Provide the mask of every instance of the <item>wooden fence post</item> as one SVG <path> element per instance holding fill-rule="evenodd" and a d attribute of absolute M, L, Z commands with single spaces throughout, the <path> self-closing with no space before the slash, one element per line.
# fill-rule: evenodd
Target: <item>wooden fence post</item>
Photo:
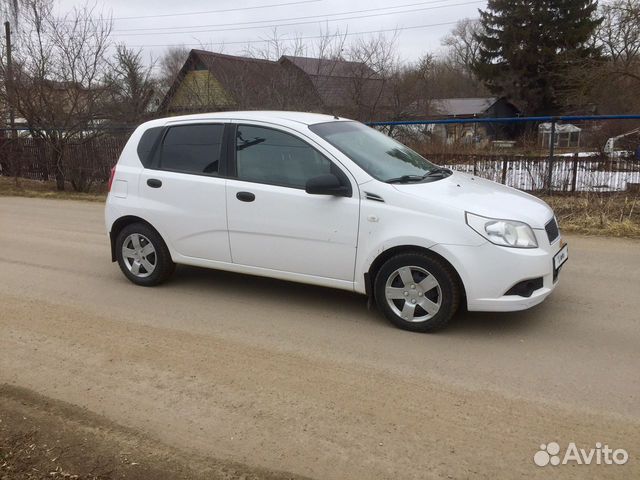
<path fill-rule="evenodd" d="M 572 166 L 572 175 L 571 188 L 571 192 L 576 192 L 577 183 L 577 179 L 578 165 L 579 154 L 576 152 L 573 157 Z"/>
<path fill-rule="evenodd" d="M 549 159 L 547 184 L 548 194 L 551 194 L 552 190 L 553 174 L 553 167 L 555 152 L 556 130 L 556 119 L 554 118 L 551 122 L 550 144 L 549 149 Z"/>
<path fill-rule="evenodd" d="M 501 183 L 504 184 L 506 184 L 506 180 L 509 163 L 509 161 L 503 158 L 502 175 L 502 179 Z"/>

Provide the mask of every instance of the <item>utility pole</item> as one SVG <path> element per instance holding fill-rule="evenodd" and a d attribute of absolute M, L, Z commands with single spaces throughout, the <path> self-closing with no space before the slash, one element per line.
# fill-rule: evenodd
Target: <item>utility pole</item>
<path fill-rule="evenodd" d="M 6 48 L 7 66 L 7 74 L 5 80 L 5 88 L 6 88 L 9 111 L 9 125 L 11 129 L 11 134 L 12 138 L 16 138 L 15 123 L 15 116 L 13 104 L 13 79 L 12 58 L 11 29 L 10 22 L 6 20 L 5 25 Z"/>

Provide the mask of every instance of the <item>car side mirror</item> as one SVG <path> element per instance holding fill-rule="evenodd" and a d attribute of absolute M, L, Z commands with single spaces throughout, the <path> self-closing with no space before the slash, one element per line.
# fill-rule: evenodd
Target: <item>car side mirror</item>
<path fill-rule="evenodd" d="M 325 174 L 309 179 L 306 184 L 305 190 L 308 194 L 321 195 L 329 195 L 351 197 L 351 190 L 348 186 L 344 185 L 336 175 L 332 174 Z"/>

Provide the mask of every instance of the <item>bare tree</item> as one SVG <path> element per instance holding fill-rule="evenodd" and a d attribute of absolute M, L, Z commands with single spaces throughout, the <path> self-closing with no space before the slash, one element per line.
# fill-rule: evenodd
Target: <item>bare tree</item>
<path fill-rule="evenodd" d="M 388 76 L 386 89 L 390 108 L 390 112 L 389 120 L 400 120 L 423 113 L 425 102 L 421 101 L 426 91 L 424 79 L 419 68 L 415 65 L 397 65 L 394 71 Z"/>
<path fill-rule="evenodd" d="M 152 76 L 155 61 L 145 64 L 142 55 L 142 51 L 130 49 L 120 43 L 116 48 L 114 57 L 110 62 L 110 69 L 106 77 L 106 82 L 109 88 L 110 97 L 107 114 L 111 120 L 117 123 L 134 124 L 140 123 L 148 114 L 151 100 L 157 87 L 154 83 Z"/>
<path fill-rule="evenodd" d="M 351 63 L 350 69 L 351 91 L 356 118 L 363 120 L 370 120 L 386 110 L 388 111 L 391 104 L 387 89 L 389 80 L 398 69 L 399 59 L 397 52 L 397 31 L 391 38 L 381 34 L 365 39 L 359 39 L 348 47 L 346 56 Z"/>
<path fill-rule="evenodd" d="M 450 33 L 440 41 L 445 50 L 444 55 L 437 59 L 433 58 L 431 63 L 429 77 L 434 98 L 441 98 L 464 97 L 486 95 L 487 91 L 474 73 L 473 66 L 477 63 L 479 56 L 479 43 L 476 38 L 482 31 L 482 24 L 476 19 L 463 19 L 457 23 Z"/>
<path fill-rule="evenodd" d="M 172 46 L 167 49 L 161 57 L 158 63 L 159 65 L 159 81 L 161 90 L 166 93 L 173 84 L 189 55 L 189 49 L 184 46 Z"/>
<path fill-rule="evenodd" d="M 613 2 L 601 5 L 599 15 L 604 19 L 595 32 L 595 40 L 602 46 L 605 56 L 615 62 L 619 62 L 624 65 L 637 60 L 640 53 L 640 0 L 614 0 Z"/>
<path fill-rule="evenodd" d="M 634 112 L 640 107 L 640 100 L 636 93 L 640 87 L 640 0 L 615 0 L 610 3 L 600 5 L 598 15 L 602 20 L 593 37 L 593 44 L 602 51 L 602 56 L 576 65 L 570 73 L 569 80 L 572 88 L 567 99 L 567 107 L 578 112 L 585 109 L 602 113 L 611 113 Z"/>
<path fill-rule="evenodd" d="M 479 51 L 479 44 L 477 37 L 483 27 L 477 19 L 464 19 L 459 21 L 449 34 L 442 39 L 441 44 L 447 51 L 447 59 L 453 64 L 463 69 L 471 76 L 472 67 L 478 59 Z"/>
<path fill-rule="evenodd" d="M 260 42 L 248 43 L 244 50 L 244 54 L 248 57 L 276 61 L 284 55 L 299 56 L 305 56 L 310 47 L 298 36 L 291 38 L 287 36 L 279 34 L 277 27 L 274 27 L 268 36 L 261 37 Z"/>
<path fill-rule="evenodd" d="M 611 3 L 601 5 L 600 10 L 603 20 L 596 32 L 595 36 L 596 40 L 601 47 L 612 68 L 612 73 L 626 77 L 640 83 L 640 0 L 615 0 Z"/>
<path fill-rule="evenodd" d="M 19 21 L 20 14 L 23 7 L 26 2 L 23 0 L 2 0 L 0 3 L 0 13 L 4 19 L 9 19 L 13 20 L 14 25 L 18 25 Z"/>
<path fill-rule="evenodd" d="M 95 7 L 85 6 L 75 9 L 63 17 L 56 17 L 52 10 L 54 3 L 50 0 L 25 0 L 22 18 L 22 29 L 14 56 L 15 61 L 13 81 L 9 82 L 10 88 L 4 92 L 5 101 L 10 101 L 18 115 L 24 119 L 31 135 L 45 143 L 51 153 L 58 190 L 65 190 L 65 148 L 73 141 L 83 141 L 96 135 L 96 125 L 104 117 L 105 89 L 104 79 L 108 64 L 105 55 L 110 42 L 111 22 L 95 12 Z M 79 178 L 74 184 L 74 188 L 83 189 L 83 179 Z M 3 62 L 2 68 L 6 73 L 6 66 Z"/>

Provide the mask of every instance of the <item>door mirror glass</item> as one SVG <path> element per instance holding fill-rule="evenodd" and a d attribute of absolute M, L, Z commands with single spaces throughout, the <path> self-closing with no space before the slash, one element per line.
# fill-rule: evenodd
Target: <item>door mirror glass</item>
<path fill-rule="evenodd" d="M 337 176 L 333 174 L 326 174 L 314 177 L 308 180 L 305 187 L 305 191 L 309 194 L 321 195 L 350 196 L 349 188 L 343 184 Z"/>

